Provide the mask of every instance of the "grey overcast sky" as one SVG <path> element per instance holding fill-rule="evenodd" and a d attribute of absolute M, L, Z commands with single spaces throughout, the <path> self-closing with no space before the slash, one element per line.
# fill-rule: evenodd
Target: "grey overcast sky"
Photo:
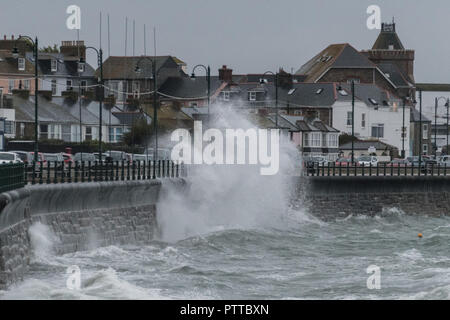
<path fill-rule="evenodd" d="M 153 26 L 157 33 L 157 53 L 174 55 L 187 62 L 189 71 L 197 63 L 210 64 L 215 75 L 221 65 L 226 64 L 237 73 L 257 73 L 282 67 L 287 71 L 295 71 L 310 58 L 330 44 L 348 42 L 358 49 L 369 49 L 380 31 L 367 29 L 366 22 L 368 15 L 365 11 L 370 4 L 380 5 L 382 21 L 391 22 L 393 15 L 397 24 L 397 31 L 405 47 L 416 50 L 415 77 L 417 82 L 450 82 L 448 59 L 450 52 L 450 42 L 446 41 L 450 28 L 450 0 L 340 0 L 131 0 L 16 0 L 0 7 L 0 34 L 15 34 L 38 35 L 41 45 L 59 44 L 61 40 L 76 40 L 76 31 L 66 29 L 66 7 L 74 3 L 82 9 L 82 23 L 80 37 L 90 45 L 99 46 L 99 13 L 103 12 L 103 49 L 108 55 L 107 42 L 106 14 L 110 14 L 111 55 L 125 55 L 125 17 L 129 18 L 128 55 L 132 55 L 132 21 L 136 20 L 136 55 L 143 54 L 143 24 L 147 25 L 147 52 L 153 55 Z M 90 53 L 89 62 L 96 64 L 94 56 Z"/>

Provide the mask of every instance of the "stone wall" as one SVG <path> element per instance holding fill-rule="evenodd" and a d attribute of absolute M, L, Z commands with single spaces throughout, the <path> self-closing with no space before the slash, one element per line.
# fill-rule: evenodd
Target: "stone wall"
<path fill-rule="evenodd" d="M 156 206 L 161 187 L 161 181 L 156 180 L 148 181 L 128 181 L 62 184 L 30 186 L 0 195 L 0 289 L 22 278 L 27 269 L 31 254 L 31 246 L 29 230 L 30 226 L 38 222 L 48 226 L 50 230 L 57 238 L 54 249 L 58 255 L 102 246 L 128 244 L 144 244 L 152 240 L 156 229 Z M 179 183 L 184 181 L 179 179 L 175 181 L 168 180 L 164 183 Z"/>
<path fill-rule="evenodd" d="M 450 214 L 450 176 L 444 177 L 423 177 L 302 177 L 297 192 L 302 195 L 302 200 L 308 211 L 325 219 L 341 218 L 350 215 L 369 215 L 382 214 L 384 209 L 397 208 L 408 214 L 423 214 L 435 216 Z"/>

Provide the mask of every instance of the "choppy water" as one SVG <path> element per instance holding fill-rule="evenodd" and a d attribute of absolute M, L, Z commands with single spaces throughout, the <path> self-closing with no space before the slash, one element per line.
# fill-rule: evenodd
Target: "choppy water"
<path fill-rule="evenodd" d="M 434 218 L 423 216 L 407 216 L 396 210 L 390 210 L 382 217 L 350 217 L 344 220 L 324 222 L 291 208 L 290 216 L 276 228 L 233 228 L 214 231 L 169 243 L 156 241 L 145 247 L 109 247 L 60 256 L 44 255 L 36 257 L 25 281 L 0 294 L 1 299 L 212 299 L 446 299 L 450 298 L 450 254 L 448 247 L 450 236 L 450 218 Z M 66 268 L 71 265 L 78 265 L 82 273 L 82 287 L 80 291 L 66 289 Z M 381 290 L 368 290 L 366 284 L 367 277 L 366 268 L 375 264 L 381 268 Z M 421 240 L 417 236 L 419 231 L 425 235 Z"/>
<path fill-rule="evenodd" d="M 51 249 L 54 238 L 46 227 L 34 226 L 30 231 L 35 257 L 25 281 L 0 294 L 1 299 L 263 299 L 450 299 L 450 217 L 427 217 L 419 207 L 416 215 L 407 215 L 394 208 L 386 208 L 382 215 L 373 217 L 354 215 L 342 220 L 323 221 L 306 213 L 302 205 L 302 192 L 295 187 L 289 174 L 295 166 L 290 154 L 297 154 L 296 148 L 284 144 L 280 156 L 281 167 L 279 176 L 261 177 L 258 168 L 241 167 L 207 166 L 189 173 L 190 188 L 179 194 L 165 184 L 158 207 L 158 221 L 160 236 L 154 242 L 142 247 L 109 247 L 59 256 L 53 255 Z M 66 268 L 76 264 L 81 270 L 82 286 L 78 292 L 66 288 Z M 381 290 L 367 289 L 367 267 L 375 265 L 381 268 Z M 216 127 L 249 127 L 243 119 L 228 111 L 226 119 Z M 417 234 L 422 233 L 424 238 L 418 239 Z"/>

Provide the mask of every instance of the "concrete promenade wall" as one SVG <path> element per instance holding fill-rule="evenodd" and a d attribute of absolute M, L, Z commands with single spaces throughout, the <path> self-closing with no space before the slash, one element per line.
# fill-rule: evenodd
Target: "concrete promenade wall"
<path fill-rule="evenodd" d="M 54 249 L 58 255 L 67 253 L 115 244 L 138 244 L 147 243 L 152 240 L 156 229 L 156 204 L 159 197 L 162 181 L 156 180 L 128 181 L 40 185 L 30 186 L 17 190 L 0 194 L 0 288 L 21 279 L 27 269 L 32 252 L 29 230 L 30 226 L 37 222 L 45 224 L 58 239 Z M 165 180 L 164 183 L 171 183 L 182 184 L 182 180 Z"/>
<path fill-rule="evenodd" d="M 300 177 L 301 181 L 298 185 L 298 191 L 302 196 L 307 209 L 312 213 L 326 219 L 328 218 L 345 217 L 351 214 L 373 215 L 382 213 L 384 209 L 397 208 L 408 214 L 425 214 L 433 216 L 444 215 L 450 215 L 450 176 L 392 177 L 364 177 L 359 176 L 355 177 Z"/>

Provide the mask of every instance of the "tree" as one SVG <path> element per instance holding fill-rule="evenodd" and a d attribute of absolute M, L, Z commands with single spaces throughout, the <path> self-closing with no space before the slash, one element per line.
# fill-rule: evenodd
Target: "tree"
<path fill-rule="evenodd" d="M 54 47 L 50 46 L 44 47 L 40 49 L 41 52 L 50 53 L 59 53 L 59 50 L 57 45 L 55 44 L 52 46 Z"/>
<path fill-rule="evenodd" d="M 130 146 L 139 145 L 145 145 L 146 141 L 151 137 L 153 131 L 153 127 L 147 123 L 145 119 L 138 119 L 140 120 L 136 120 L 130 131 L 124 134 L 123 137 L 123 141 L 126 145 Z"/>

